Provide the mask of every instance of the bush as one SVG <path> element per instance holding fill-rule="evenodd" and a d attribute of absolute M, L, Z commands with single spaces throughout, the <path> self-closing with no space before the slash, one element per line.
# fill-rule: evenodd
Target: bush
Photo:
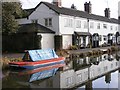
<path fill-rule="evenodd" d="M 111 49 L 112 51 L 116 51 L 118 49 L 116 47 L 112 46 Z"/>
<path fill-rule="evenodd" d="M 1 59 L 0 60 L 2 63 L 2 69 L 5 69 L 9 67 L 9 63 L 12 62 L 22 61 L 22 58 L 10 58 L 4 57 Z"/>
<path fill-rule="evenodd" d="M 86 52 L 86 55 L 89 56 L 93 55 L 93 53 L 91 52 Z"/>
<path fill-rule="evenodd" d="M 79 48 L 75 45 L 70 46 L 68 49 L 71 50 L 77 50 Z"/>
<path fill-rule="evenodd" d="M 62 56 L 67 57 L 69 54 L 68 50 L 62 49 L 57 51 L 56 50 L 56 54 L 59 56 Z"/>
<path fill-rule="evenodd" d="M 106 47 L 108 45 L 105 43 L 101 45 L 103 46 L 101 47 Z"/>

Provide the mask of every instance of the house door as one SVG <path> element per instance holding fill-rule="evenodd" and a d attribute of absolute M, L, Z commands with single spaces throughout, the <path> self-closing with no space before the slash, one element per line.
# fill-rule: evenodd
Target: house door
<path fill-rule="evenodd" d="M 111 45 L 113 44 L 113 35 L 112 34 L 108 34 L 108 44 Z"/>
<path fill-rule="evenodd" d="M 87 47 L 86 46 L 86 37 L 84 35 L 83 40 L 83 48 Z"/>
<path fill-rule="evenodd" d="M 99 36 L 96 32 L 94 35 L 93 33 L 93 46 L 94 48 L 99 47 Z"/>
<path fill-rule="evenodd" d="M 116 32 L 116 44 L 118 44 L 118 37 L 120 36 L 119 32 Z"/>

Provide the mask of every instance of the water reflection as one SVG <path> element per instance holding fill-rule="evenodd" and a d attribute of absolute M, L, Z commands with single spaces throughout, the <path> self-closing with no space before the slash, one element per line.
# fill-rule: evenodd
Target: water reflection
<path fill-rule="evenodd" d="M 64 67 L 55 70 L 56 72 L 54 76 L 46 79 L 35 81 L 37 82 L 30 83 L 27 81 L 31 78 L 27 75 L 22 76 L 24 77 L 19 77 L 18 74 L 10 72 L 9 77 L 8 75 L 6 80 L 6 78 L 3 78 L 3 86 L 5 89 L 6 85 L 6 84 L 11 85 L 7 87 L 9 87 L 14 86 L 16 83 L 16 86 L 22 87 L 37 88 L 77 88 L 75 89 L 84 88 L 90 90 L 90 89 L 92 90 L 94 88 L 108 88 L 109 85 L 109 88 L 118 88 L 118 80 L 120 77 L 118 78 L 118 70 L 120 63 L 120 56 L 119 51 L 118 53 L 110 54 L 106 54 L 99 56 L 81 58 L 77 57 L 73 57 L 72 60 L 69 60 Z M 12 83 L 7 82 L 9 81 L 12 82 Z M 13 86 L 12 84 L 13 82 L 14 84 Z M 27 78 L 28 80 L 26 80 Z"/>

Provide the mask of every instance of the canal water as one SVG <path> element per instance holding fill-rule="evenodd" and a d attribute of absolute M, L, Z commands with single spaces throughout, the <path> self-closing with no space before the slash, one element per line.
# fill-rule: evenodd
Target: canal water
<path fill-rule="evenodd" d="M 120 70 L 118 69 L 120 64 L 120 52 L 115 52 L 117 53 L 110 54 L 106 54 L 98 56 L 81 58 L 76 56 L 73 56 L 71 60 L 66 60 L 65 64 L 66 64 L 65 66 L 58 68 L 52 68 L 48 70 L 40 71 L 39 70 L 41 69 L 35 70 L 37 71 L 27 70 L 14 70 L 16 69 L 8 70 L 4 70 L 2 73 L 2 88 L 30 88 L 28 89 L 37 88 L 70 88 L 78 90 L 92 90 L 95 88 L 105 88 L 106 90 L 110 88 L 119 88 L 119 90 L 120 90 Z M 31 81 L 33 82 L 30 82 Z"/>

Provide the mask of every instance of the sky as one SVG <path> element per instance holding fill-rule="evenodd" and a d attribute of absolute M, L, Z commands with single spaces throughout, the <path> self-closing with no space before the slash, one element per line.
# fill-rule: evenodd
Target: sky
<path fill-rule="evenodd" d="M 120 0 L 61 0 L 62 2 L 62 7 L 65 7 L 70 8 L 73 3 L 77 8 L 77 10 L 85 11 L 84 10 L 84 3 L 87 2 L 91 1 L 92 7 L 92 14 L 94 14 L 104 16 L 104 12 L 105 8 L 110 8 L 110 17 L 113 18 L 118 18 L 118 3 Z M 22 8 L 25 9 L 33 8 L 42 1 L 49 2 L 51 3 L 53 0 L 20 0 L 22 4 Z"/>

